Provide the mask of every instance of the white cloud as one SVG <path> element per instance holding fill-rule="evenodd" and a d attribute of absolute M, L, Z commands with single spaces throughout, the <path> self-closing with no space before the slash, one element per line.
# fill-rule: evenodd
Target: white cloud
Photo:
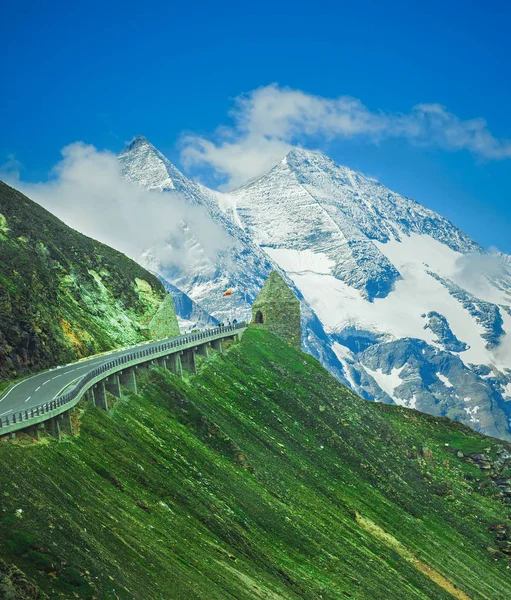
<path fill-rule="evenodd" d="M 388 113 L 381 111 L 371 111 L 360 100 L 347 96 L 332 99 L 318 96 L 272 84 L 252 91 L 236 99 L 231 115 L 234 122 L 232 127 L 217 129 L 212 140 L 192 134 L 183 138 L 182 158 L 186 166 L 209 165 L 219 176 L 227 179 L 226 187 L 233 187 L 263 173 L 281 159 L 291 146 L 311 140 L 362 137 L 374 143 L 386 138 L 401 137 L 418 143 L 437 146 L 450 151 L 467 150 L 480 158 L 489 160 L 511 158 L 511 140 L 501 140 L 493 136 L 482 118 L 463 120 L 437 104 L 420 104 L 412 108 L 409 113 Z"/>
<path fill-rule="evenodd" d="M 506 265 L 505 255 L 495 252 L 496 253 L 472 254 L 461 255 L 456 261 L 454 277 L 459 284 L 473 291 L 486 291 L 488 288 L 489 281 L 494 282 L 506 278 L 511 279 L 511 272 L 510 265 Z"/>
<path fill-rule="evenodd" d="M 116 155 L 107 151 L 99 151 L 92 146 L 78 141 L 62 149 L 62 160 L 53 168 L 48 181 L 37 183 L 24 182 L 20 178 L 20 164 L 10 158 L 8 162 L 0 168 L 0 177 L 40 204 L 75 229 L 115 248 L 136 260 L 150 247 L 156 263 L 160 262 L 168 266 L 184 267 L 187 263 L 210 259 L 213 263 L 217 253 L 226 247 L 226 236 L 214 223 L 202 207 L 189 205 L 179 194 L 144 190 L 123 178 Z"/>

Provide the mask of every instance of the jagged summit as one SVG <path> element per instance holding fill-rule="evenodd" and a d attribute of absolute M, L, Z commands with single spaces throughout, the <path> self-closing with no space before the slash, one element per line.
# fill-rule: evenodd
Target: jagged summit
<path fill-rule="evenodd" d="M 263 244 L 272 246 L 276 241 L 277 228 L 281 233 L 285 225 L 281 222 L 291 218 L 294 224 L 297 211 L 316 230 L 320 221 L 322 232 L 334 228 L 350 239 L 356 237 L 385 243 L 392 240 L 399 240 L 413 233 L 427 234 L 458 252 L 481 252 L 482 248 L 442 216 L 410 199 L 388 189 L 380 183 L 335 162 L 320 152 L 293 148 L 282 161 L 264 175 L 231 192 L 234 204 L 245 213 L 266 213 L 265 224 L 254 234 L 264 236 Z M 305 225 L 303 231 L 305 236 L 309 237 Z M 279 214 L 274 214 L 277 205 Z"/>
<path fill-rule="evenodd" d="M 174 190 L 185 185 L 189 180 L 162 154 L 142 135 L 138 135 L 118 156 L 123 174 L 127 179 L 135 182 L 146 189 L 154 189 L 162 191 L 167 191 Z"/>
<path fill-rule="evenodd" d="M 145 145 L 149 146 L 155 149 L 156 150 L 154 146 L 150 143 L 146 137 L 140 134 L 139 134 L 127 145 L 123 151 L 123 153 L 127 151 L 130 151 L 140 146 Z"/>
<path fill-rule="evenodd" d="M 285 157 L 286 161 L 305 161 L 313 159 L 316 157 L 319 157 L 326 160 L 331 160 L 324 154 L 318 150 L 310 150 L 297 146 L 290 149 L 287 153 Z"/>
<path fill-rule="evenodd" d="M 302 164 L 307 163 L 325 164 L 330 163 L 344 169 L 348 169 L 348 167 L 338 165 L 329 157 L 319 150 L 310 150 L 299 147 L 294 147 L 285 155 L 285 161 L 290 165 L 298 167 Z"/>

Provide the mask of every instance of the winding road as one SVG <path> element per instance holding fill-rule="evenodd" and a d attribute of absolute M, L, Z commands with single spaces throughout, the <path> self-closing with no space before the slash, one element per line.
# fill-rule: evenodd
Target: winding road
<path fill-rule="evenodd" d="M 164 342 L 186 338 L 186 335 L 143 343 L 130 347 L 110 352 L 36 374 L 21 381 L 5 391 L 0 397 L 0 418 L 5 417 L 13 413 L 28 410 L 56 398 L 72 382 L 88 373 L 92 369 L 117 358 L 130 354 L 136 349 L 147 349 L 156 348 Z"/>

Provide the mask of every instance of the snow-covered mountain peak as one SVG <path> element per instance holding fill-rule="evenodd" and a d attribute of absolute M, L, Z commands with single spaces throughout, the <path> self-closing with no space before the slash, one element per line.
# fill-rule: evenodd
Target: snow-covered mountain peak
<path fill-rule="evenodd" d="M 294 148 L 287 153 L 285 159 L 264 175 L 233 191 L 232 196 L 243 195 L 243 190 L 249 189 L 251 196 L 259 187 L 264 194 L 270 184 L 286 182 L 287 186 L 301 186 L 310 197 L 329 212 L 342 211 L 344 222 L 349 222 L 351 227 L 359 229 L 367 238 L 385 243 L 390 240 L 399 240 L 401 236 L 413 233 L 428 234 L 455 250 L 463 252 L 482 252 L 480 246 L 440 215 L 413 200 L 392 191 L 376 180 L 337 163 L 321 152 L 307 150 L 300 148 Z"/>
<path fill-rule="evenodd" d="M 358 289 L 370 300 L 388 295 L 400 277 L 398 270 L 387 260 L 377 243 L 399 242 L 413 234 L 428 235 L 455 251 L 462 253 L 481 253 L 482 249 L 449 221 L 433 211 L 388 189 L 380 183 L 335 162 L 320 152 L 293 148 L 284 159 L 267 173 L 230 193 L 232 211 L 261 246 L 273 248 L 285 247 L 299 251 L 314 247 L 334 262 L 333 275 Z"/>
<path fill-rule="evenodd" d="M 298 147 L 293 147 L 286 155 L 282 164 L 287 166 L 301 184 L 306 185 L 310 184 L 319 177 L 328 177 L 337 183 L 358 192 L 361 186 L 368 185 L 376 186 L 381 188 L 388 192 L 390 191 L 382 184 L 373 178 L 368 177 L 354 170 L 347 166 L 339 164 L 320 151 L 316 150 L 308 150 Z"/>
<path fill-rule="evenodd" d="M 336 167 L 343 170 L 350 171 L 352 170 L 350 168 L 339 165 L 321 151 L 304 149 L 300 147 L 293 147 L 286 155 L 286 162 L 294 171 L 299 171 L 304 167 L 308 167 L 313 166 L 318 169 L 328 170 Z"/>
<path fill-rule="evenodd" d="M 193 183 L 143 136 L 138 135 L 118 156 L 123 174 L 126 178 L 138 184 L 145 189 L 164 191 L 183 191 Z"/>
<path fill-rule="evenodd" d="M 321 322 L 353 388 L 360 394 L 438 414 L 448 414 L 494 435 L 510 436 L 506 415 L 511 414 L 511 391 L 510 348 L 506 336 L 511 330 L 511 278 L 505 267 L 510 265 L 507 257 L 489 255 L 476 243 L 441 215 L 411 199 L 390 190 L 381 183 L 336 163 L 320 152 L 294 148 L 270 171 L 232 192 L 226 209 L 292 280 Z"/>
<path fill-rule="evenodd" d="M 231 318 L 231 305 L 238 319 L 249 312 L 244 300 L 253 301 L 271 269 L 278 268 L 302 301 L 303 346 L 361 396 L 455 418 L 489 434 L 511 439 L 511 343 L 507 341 L 511 332 L 511 258 L 497 253 L 490 255 L 444 217 L 409 198 L 389 190 L 383 184 L 334 161 L 320 152 L 294 148 L 268 172 L 227 194 L 215 192 L 186 177 L 143 137 L 136 138 L 119 157 L 125 176 L 145 188 L 165 191 L 169 202 L 178 193 L 191 203 L 205 206 L 212 221 L 229 236 L 225 248 L 205 266 L 204 258 L 178 269 L 159 263 L 151 267 L 221 321 Z M 237 290 L 230 304 L 221 296 L 228 286 Z M 191 224 L 190 240 L 196 244 Z"/>
<path fill-rule="evenodd" d="M 138 148 L 142 146 L 148 146 L 156 152 L 156 149 L 148 140 L 145 136 L 141 135 L 137 135 L 126 147 L 123 152 L 131 151 Z"/>

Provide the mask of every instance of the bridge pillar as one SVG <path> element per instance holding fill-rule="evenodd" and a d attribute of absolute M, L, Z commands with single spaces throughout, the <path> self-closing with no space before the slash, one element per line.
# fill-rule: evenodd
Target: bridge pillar
<path fill-rule="evenodd" d="M 215 340 L 214 339 L 211 343 L 212 348 L 216 351 L 220 353 L 224 352 L 223 351 L 222 341 L 219 339 Z"/>
<path fill-rule="evenodd" d="M 206 358 L 208 358 L 209 354 L 208 343 L 205 343 L 197 347 L 197 354 L 198 354 L 205 357 Z"/>
<path fill-rule="evenodd" d="M 167 361 L 168 369 L 174 374 L 180 377 L 183 375 L 182 371 L 183 369 L 181 359 L 179 352 L 177 352 L 168 356 L 167 357 Z"/>
<path fill-rule="evenodd" d="M 133 393 L 137 394 L 136 370 L 133 367 L 124 371 L 120 375 L 120 384 L 126 388 Z"/>
<path fill-rule="evenodd" d="M 60 430 L 65 433 L 69 435 L 73 435 L 73 428 L 71 418 L 71 412 L 70 410 L 58 416 L 60 423 Z"/>
<path fill-rule="evenodd" d="M 26 429 L 25 432 L 29 435 L 34 438 L 38 441 L 40 441 L 41 435 L 41 434 L 44 430 L 44 424 L 42 423 L 38 423 L 36 424 L 31 426 Z"/>
<path fill-rule="evenodd" d="M 157 358 L 156 360 L 158 367 L 165 369 L 167 369 L 167 364 L 166 357 L 159 357 L 161 358 Z"/>
<path fill-rule="evenodd" d="M 49 435 L 56 438 L 60 441 L 61 439 L 61 432 L 60 425 L 58 417 L 54 417 L 44 422 L 45 428 Z"/>
<path fill-rule="evenodd" d="M 196 366 L 195 357 L 195 353 L 193 349 L 189 349 L 182 352 L 181 357 L 182 367 L 187 370 L 195 374 L 197 373 Z"/>
<path fill-rule="evenodd" d="M 106 380 L 105 385 L 107 391 L 112 394 L 118 397 L 121 397 L 121 392 L 118 374 L 114 374 L 109 376 Z"/>
<path fill-rule="evenodd" d="M 105 410 L 108 410 L 105 388 L 105 381 L 100 381 L 95 385 L 93 389 L 94 397 L 94 404 L 99 407 Z"/>

